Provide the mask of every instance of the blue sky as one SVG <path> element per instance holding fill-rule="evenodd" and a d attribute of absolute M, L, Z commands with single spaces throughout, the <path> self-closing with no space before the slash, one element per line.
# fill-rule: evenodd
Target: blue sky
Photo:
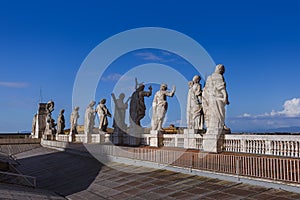
<path fill-rule="evenodd" d="M 42 101 L 53 99 L 56 103 L 53 115 L 56 118 L 61 108 L 65 108 L 67 122 L 72 108 L 72 96 L 73 86 L 77 72 L 87 55 L 100 43 L 110 37 L 123 31 L 141 27 L 161 27 L 171 29 L 187 35 L 203 46 L 216 63 L 223 63 L 226 68 L 225 77 L 228 89 L 230 104 L 227 108 L 227 124 L 235 131 L 259 130 L 273 128 L 295 126 L 300 126 L 300 81 L 299 77 L 300 69 L 300 15 L 299 10 L 300 4 L 297 0 L 277 1 L 195 1 L 109 1 L 99 0 L 61 1 L 55 0 L 35 1 L 31 0 L 23 1 L 12 0 L 8 1 L 2 0 L 0 4 L 0 90 L 1 94 L 0 103 L 0 132 L 13 132 L 31 129 L 31 122 L 40 100 L 40 89 L 42 89 Z M 158 63 L 170 65 L 175 68 L 180 66 L 181 72 L 189 79 L 193 78 L 194 72 L 190 66 L 175 55 L 170 55 L 154 49 L 144 49 L 121 57 L 112 64 L 103 75 L 97 89 L 96 98 L 97 103 L 102 98 L 109 99 L 108 105 L 111 111 L 110 97 L 111 89 L 120 77 L 133 66 L 149 63 Z M 176 98 L 170 99 L 169 114 L 166 124 L 180 120 L 177 110 L 178 102 Z M 149 124 L 149 114 L 142 122 L 145 126 Z M 151 106 L 151 97 L 145 102 Z M 81 108 L 81 121 L 85 108 Z M 133 77 L 129 77 L 128 81 L 134 83 Z M 144 77 L 137 77 L 142 82 Z"/>

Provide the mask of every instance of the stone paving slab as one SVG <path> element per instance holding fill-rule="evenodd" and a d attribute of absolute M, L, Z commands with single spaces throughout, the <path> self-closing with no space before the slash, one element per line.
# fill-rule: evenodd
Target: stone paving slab
<path fill-rule="evenodd" d="M 58 195 L 51 191 L 40 189 L 33 188 L 20 186 L 16 185 L 0 183 L 0 198 L 1 200 L 6 199 L 12 199 L 21 200 L 25 199 L 38 200 L 64 200 L 67 199 L 63 197 Z"/>
<path fill-rule="evenodd" d="M 64 152 L 60 152 L 44 148 L 34 149 L 34 150 L 17 155 L 18 161 L 22 164 L 17 168 L 25 174 L 37 176 L 37 184 L 38 188 L 52 191 L 62 195 L 69 199 L 79 200 L 84 199 L 135 200 L 139 200 L 143 199 L 156 200 L 182 199 L 187 200 L 192 199 L 210 200 L 217 199 L 232 200 L 237 199 L 262 200 L 274 200 L 278 199 L 283 200 L 291 200 L 300 199 L 300 194 L 250 185 L 197 176 L 178 173 L 165 170 L 156 170 L 148 168 L 128 165 L 117 163 L 110 163 L 109 167 L 103 165 L 96 160 L 91 158 L 79 156 Z"/>

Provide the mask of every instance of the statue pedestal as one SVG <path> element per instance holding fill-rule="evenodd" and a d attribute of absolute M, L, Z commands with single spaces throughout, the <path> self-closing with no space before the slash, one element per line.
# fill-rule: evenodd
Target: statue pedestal
<path fill-rule="evenodd" d="M 43 139 L 48 140 L 56 140 L 56 134 L 54 134 L 53 130 L 50 130 L 48 125 L 46 125 L 46 127 L 44 131 Z"/>
<path fill-rule="evenodd" d="M 129 129 L 128 140 L 128 145 L 133 146 L 140 146 L 141 144 L 141 136 L 144 132 L 143 128 L 141 127 L 135 126 L 137 127 L 132 127 Z"/>
<path fill-rule="evenodd" d="M 46 126 L 46 119 L 47 115 L 46 104 L 48 103 L 39 103 L 38 112 L 36 116 L 35 117 L 35 129 L 33 133 L 33 138 L 43 138 L 44 135 L 43 134 L 45 130 Z"/>
<path fill-rule="evenodd" d="M 124 132 L 120 130 L 116 130 L 113 134 L 112 138 L 113 136 L 113 144 L 120 145 L 124 144 L 123 143 Z"/>
<path fill-rule="evenodd" d="M 75 142 L 75 133 L 74 132 L 70 132 L 69 135 L 69 142 Z"/>
<path fill-rule="evenodd" d="M 225 131 L 224 133 L 223 129 L 208 129 L 206 134 L 203 137 L 203 150 L 206 152 L 211 152 L 218 153 L 222 152 L 223 148 L 224 140 Z"/>
<path fill-rule="evenodd" d="M 100 130 L 99 131 L 99 137 L 97 137 L 99 138 L 95 137 L 95 141 L 91 141 L 94 143 L 98 143 L 102 144 L 105 143 L 109 143 L 110 141 L 110 134 L 107 133 L 107 132 Z M 96 134 L 94 135 L 96 136 Z"/>
<path fill-rule="evenodd" d="M 163 146 L 163 137 L 164 131 L 156 130 L 151 130 L 150 133 L 150 146 L 155 147 L 159 147 Z"/>
<path fill-rule="evenodd" d="M 196 129 L 184 129 L 184 148 L 187 149 L 196 149 L 196 135 L 198 130 Z"/>
<path fill-rule="evenodd" d="M 85 134 L 85 142 L 83 143 L 91 143 L 92 139 L 92 135 L 90 133 L 86 133 L 88 134 Z"/>

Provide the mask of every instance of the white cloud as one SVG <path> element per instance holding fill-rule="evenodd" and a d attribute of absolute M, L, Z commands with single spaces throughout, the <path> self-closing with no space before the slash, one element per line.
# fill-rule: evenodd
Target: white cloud
<path fill-rule="evenodd" d="M 245 113 L 240 116 L 238 117 L 246 117 L 244 118 L 248 117 L 251 117 L 251 114 L 247 113 Z"/>
<path fill-rule="evenodd" d="M 29 84 L 25 82 L 0 82 L 0 86 L 14 88 L 24 88 L 29 86 Z"/>
<path fill-rule="evenodd" d="M 300 98 L 293 98 L 293 99 L 285 101 L 284 106 L 283 104 L 284 109 L 283 111 L 275 112 L 276 115 L 283 115 L 289 117 L 295 117 L 300 116 Z"/>
<path fill-rule="evenodd" d="M 122 76 L 123 75 L 116 73 L 112 73 L 114 74 L 109 74 L 108 76 L 100 78 L 102 79 L 100 80 L 107 81 L 115 81 L 119 80 Z"/>
<path fill-rule="evenodd" d="M 153 53 L 149 52 L 139 52 L 141 53 L 136 53 L 135 55 L 142 58 L 143 59 L 149 61 L 163 61 L 164 59 L 158 56 Z"/>
<path fill-rule="evenodd" d="M 150 52 L 139 52 L 134 54 L 144 60 L 149 61 L 158 62 L 156 61 L 167 63 L 178 62 L 177 58 L 175 57 L 170 53 L 166 51 L 160 51 L 156 53 Z"/>
<path fill-rule="evenodd" d="M 296 117 L 300 116 L 300 98 L 294 98 L 290 100 L 286 100 L 283 106 L 283 110 L 281 111 L 277 111 L 273 110 L 269 113 L 265 113 L 256 115 L 252 115 L 248 113 L 245 113 L 237 117 L 242 118 L 247 118 L 251 117 L 253 118 L 270 117 L 274 117 L 278 116 L 287 117 Z"/>
<path fill-rule="evenodd" d="M 170 52 L 166 51 L 161 51 L 162 54 L 166 56 L 171 56 L 172 54 Z"/>
<path fill-rule="evenodd" d="M 247 113 L 245 113 L 237 117 L 229 119 L 228 122 L 229 122 L 229 126 L 232 125 L 235 129 L 240 130 L 266 130 L 274 128 L 291 127 L 295 126 L 300 126 L 300 98 L 295 98 L 287 100 L 286 100 L 283 105 L 283 110 L 279 111 L 273 110 L 270 112 L 255 115 Z"/>

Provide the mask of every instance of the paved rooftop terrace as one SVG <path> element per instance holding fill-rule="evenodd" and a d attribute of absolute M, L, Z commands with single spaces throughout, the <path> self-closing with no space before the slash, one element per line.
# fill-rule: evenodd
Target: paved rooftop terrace
<path fill-rule="evenodd" d="M 19 186 L 0 184 L 0 199 L 64 199 L 63 197 L 70 199 L 149 199 L 153 200 L 158 199 L 162 199 L 166 200 L 171 199 L 201 199 L 205 200 L 220 199 L 244 199 L 252 200 L 256 199 L 273 200 L 283 200 L 300 199 L 300 194 L 273 189 L 232 182 L 209 178 L 183 174 L 164 170 L 154 170 L 147 168 L 128 165 L 117 163 L 111 163 L 110 167 L 104 166 L 96 160 L 91 158 L 76 155 L 42 147 L 21 153 L 16 155 L 20 164 L 17 168 L 24 174 L 37 177 L 37 189 L 23 187 Z"/>

